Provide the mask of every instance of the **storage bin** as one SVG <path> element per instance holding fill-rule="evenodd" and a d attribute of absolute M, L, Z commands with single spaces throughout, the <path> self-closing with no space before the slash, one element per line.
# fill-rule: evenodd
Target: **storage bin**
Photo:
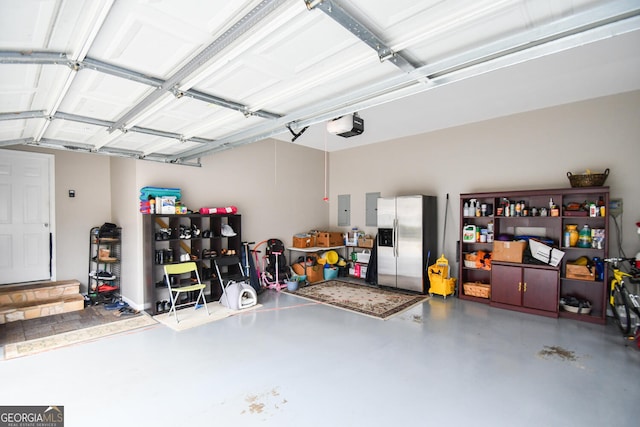
<path fill-rule="evenodd" d="M 371 253 L 369 250 L 364 250 L 364 251 L 356 253 L 356 261 L 362 263 L 368 263 L 370 259 Z"/>
<path fill-rule="evenodd" d="M 293 239 L 293 247 L 296 248 L 304 248 L 315 247 L 316 245 L 316 236 L 310 235 L 302 237 L 298 236 L 294 236 Z"/>
<path fill-rule="evenodd" d="M 344 245 L 343 234 L 339 232 L 318 232 L 316 239 L 316 245 L 319 247 L 325 247 L 340 246 Z"/>
<path fill-rule="evenodd" d="M 477 257 L 477 253 L 475 252 L 471 252 L 473 253 L 465 253 L 464 256 L 464 266 L 468 268 L 477 268 L 476 263 Z"/>
<path fill-rule="evenodd" d="M 334 267 L 329 267 L 331 268 L 324 268 L 323 271 L 324 280 L 329 280 L 336 279 L 338 276 L 338 268 Z"/>
<path fill-rule="evenodd" d="M 591 266 L 591 270 L 586 266 L 578 265 L 567 263 L 566 266 L 566 279 L 572 279 L 590 281 L 595 281 L 595 266 Z"/>
<path fill-rule="evenodd" d="M 374 239 L 373 238 L 365 237 L 360 237 L 358 240 L 358 245 L 359 247 L 368 248 L 373 248 L 374 243 Z"/>
<path fill-rule="evenodd" d="M 316 265 L 312 266 L 307 266 L 306 269 L 307 280 L 309 283 L 313 283 L 321 281 L 324 279 L 324 273 L 323 275 L 324 266 L 320 265 Z"/>
<path fill-rule="evenodd" d="M 464 294 L 466 295 L 489 299 L 490 297 L 491 285 L 478 282 L 467 282 L 463 284 Z"/>

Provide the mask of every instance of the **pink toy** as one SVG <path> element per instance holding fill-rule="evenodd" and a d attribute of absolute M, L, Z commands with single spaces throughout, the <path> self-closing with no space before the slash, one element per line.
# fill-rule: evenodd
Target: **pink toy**
<path fill-rule="evenodd" d="M 228 207 L 210 208 L 202 208 L 199 210 L 200 214 L 233 214 L 237 213 L 237 207 L 233 206 L 226 206 Z"/>

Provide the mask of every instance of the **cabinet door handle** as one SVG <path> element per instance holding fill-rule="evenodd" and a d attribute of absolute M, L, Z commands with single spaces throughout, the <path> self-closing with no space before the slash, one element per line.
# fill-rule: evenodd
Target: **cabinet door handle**
<path fill-rule="evenodd" d="M 519 282 L 518 285 L 518 292 L 521 292 L 522 288 L 522 282 Z"/>
<path fill-rule="evenodd" d="M 525 281 L 524 286 L 524 292 L 528 291 L 527 290 L 527 285 Z"/>

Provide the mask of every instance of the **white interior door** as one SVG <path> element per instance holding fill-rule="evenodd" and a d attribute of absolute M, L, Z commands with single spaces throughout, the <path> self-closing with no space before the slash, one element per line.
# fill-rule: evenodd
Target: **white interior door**
<path fill-rule="evenodd" d="M 53 155 L 6 150 L 0 150 L 0 284 L 3 284 L 52 279 L 50 242 L 51 224 L 51 175 L 53 168 Z"/>

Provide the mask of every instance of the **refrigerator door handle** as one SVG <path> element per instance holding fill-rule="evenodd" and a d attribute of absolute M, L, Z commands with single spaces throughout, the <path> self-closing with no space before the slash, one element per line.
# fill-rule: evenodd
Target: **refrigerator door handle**
<path fill-rule="evenodd" d="M 393 221 L 393 253 L 394 257 L 398 258 L 398 250 L 397 246 L 398 240 L 398 221 L 396 217 Z"/>

